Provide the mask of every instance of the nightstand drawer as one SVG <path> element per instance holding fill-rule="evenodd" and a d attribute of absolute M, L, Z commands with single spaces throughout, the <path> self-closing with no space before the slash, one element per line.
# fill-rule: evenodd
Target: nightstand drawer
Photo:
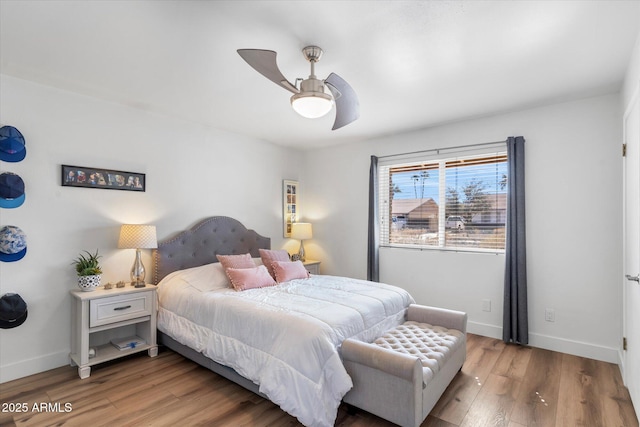
<path fill-rule="evenodd" d="M 117 322 L 153 314 L 152 313 L 153 301 L 152 302 L 153 294 L 150 290 L 149 292 L 141 292 L 91 300 L 89 306 L 89 326 L 93 327 Z"/>
<path fill-rule="evenodd" d="M 313 275 L 317 275 L 320 274 L 319 268 L 320 266 L 320 261 L 308 260 L 304 262 L 304 264 L 308 272 Z"/>

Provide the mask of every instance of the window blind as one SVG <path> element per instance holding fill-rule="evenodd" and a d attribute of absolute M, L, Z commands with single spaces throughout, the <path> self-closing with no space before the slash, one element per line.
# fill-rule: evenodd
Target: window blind
<path fill-rule="evenodd" d="M 439 150 L 382 158 L 379 163 L 379 199 L 380 245 L 406 247 L 484 251 L 503 251 L 505 242 L 506 196 L 508 177 L 506 146 L 502 143 L 484 147 L 472 147 L 454 150 Z"/>

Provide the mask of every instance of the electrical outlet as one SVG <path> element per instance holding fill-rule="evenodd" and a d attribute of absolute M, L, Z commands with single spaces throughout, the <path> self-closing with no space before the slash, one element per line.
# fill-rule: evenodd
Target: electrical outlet
<path fill-rule="evenodd" d="M 546 308 L 545 311 L 545 321 L 550 322 L 555 322 L 555 310 L 550 308 Z"/>
<path fill-rule="evenodd" d="M 485 300 L 482 300 L 482 311 L 487 312 L 491 312 L 491 300 L 487 299 L 483 299 Z"/>

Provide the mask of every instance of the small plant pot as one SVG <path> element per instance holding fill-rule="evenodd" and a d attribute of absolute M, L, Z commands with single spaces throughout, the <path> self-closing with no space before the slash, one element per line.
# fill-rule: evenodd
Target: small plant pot
<path fill-rule="evenodd" d="M 86 276 L 78 276 L 78 285 L 82 291 L 93 291 L 100 286 L 101 279 L 101 275 L 90 275 Z"/>

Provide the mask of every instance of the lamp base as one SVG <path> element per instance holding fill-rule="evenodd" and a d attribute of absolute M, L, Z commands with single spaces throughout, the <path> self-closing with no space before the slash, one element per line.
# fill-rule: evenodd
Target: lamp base
<path fill-rule="evenodd" d="M 145 287 L 145 281 L 144 281 L 146 274 L 144 266 L 141 260 L 141 250 L 137 248 L 136 253 L 136 257 L 130 273 L 131 281 L 131 285 L 137 288 L 141 288 Z"/>

